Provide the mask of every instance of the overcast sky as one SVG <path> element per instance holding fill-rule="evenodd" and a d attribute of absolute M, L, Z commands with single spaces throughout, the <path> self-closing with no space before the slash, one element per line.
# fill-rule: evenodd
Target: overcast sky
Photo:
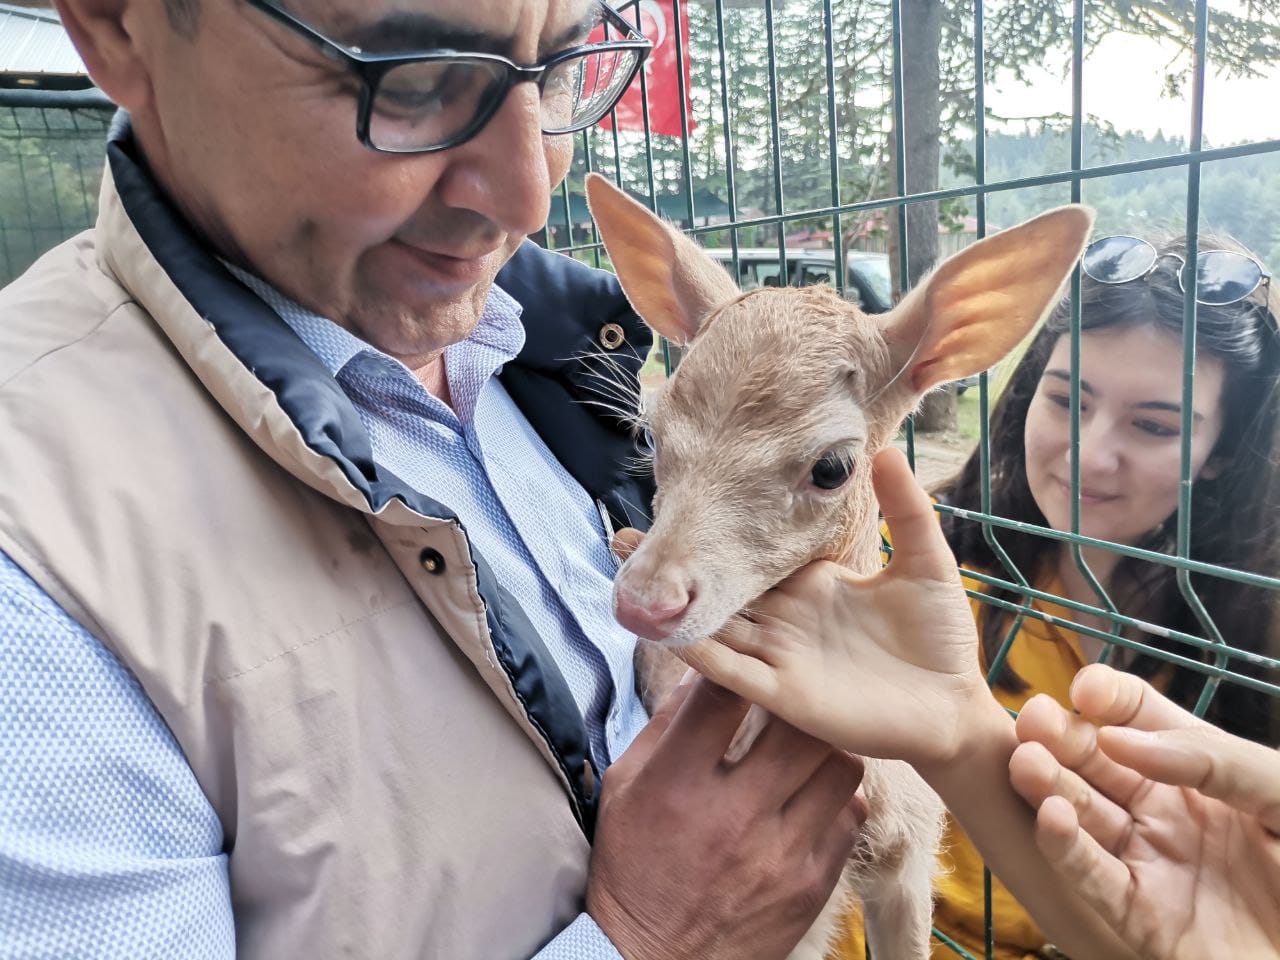
<path fill-rule="evenodd" d="M 1140 130 L 1150 135 L 1160 128 L 1166 135 L 1190 133 L 1190 82 L 1182 98 L 1172 99 L 1163 94 L 1163 77 L 1177 48 L 1145 38 L 1114 34 L 1103 39 L 1084 65 L 1084 111 L 1114 124 L 1118 130 Z M 1280 67 L 1275 67 L 1263 78 L 1237 79 L 1216 76 L 1211 69 L 1206 78 L 1204 135 L 1214 147 L 1245 141 L 1280 139 Z M 1067 56 L 1037 72 L 1026 87 L 999 76 L 986 95 L 989 107 L 1001 116 L 1040 114 L 1054 109 L 1070 114 L 1071 94 Z M 1180 57 L 1174 65 L 1187 69 L 1189 56 Z"/>

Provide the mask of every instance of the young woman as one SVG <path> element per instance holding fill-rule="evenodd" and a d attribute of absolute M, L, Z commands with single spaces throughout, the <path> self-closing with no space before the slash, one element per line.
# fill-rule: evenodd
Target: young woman
<path fill-rule="evenodd" d="M 1175 553 L 1180 482 L 1184 295 L 1180 278 L 1187 246 L 1181 241 L 1154 245 L 1133 237 L 1110 237 L 1091 244 L 1083 259 L 1080 365 L 1080 532 L 1085 536 L 1169 554 Z M 1197 561 L 1276 576 L 1280 569 L 1280 331 L 1280 293 L 1250 253 L 1226 241 L 1202 236 L 1199 246 L 1196 363 L 1191 456 L 1192 492 L 1190 556 Z M 1072 530 L 1070 415 L 1070 304 L 1065 302 L 1051 315 L 1019 364 L 992 414 L 990 467 L 993 514 L 1064 532 Z M 1046 693 L 1065 706 L 1074 675 L 1103 652 L 1104 641 L 1027 617 L 995 682 L 996 698 L 1015 711 L 1036 693 Z M 1178 586 L 1176 568 L 1086 548 L 1082 557 L 1122 614 L 1202 638 L 1208 635 Z M 1190 584 L 1229 645 L 1280 657 L 1280 619 L 1274 592 L 1215 577 L 1191 575 Z M 984 952 L 983 860 L 962 832 L 953 827 L 947 839 L 947 874 L 940 882 L 936 924 L 977 956 Z M 997 529 L 995 538 L 1032 587 L 1097 607 L 1103 606 L 1068 546 L 1041 536 Z M 1279 707 L 1269 695 L 1227 683 L 1218 690 L 1207 718 L 1232 734 L 1274 744 Z M 996 957 L 1019 958 L 1034 954 L 1045 938 L 1002 884 L 991 891 Z M 1152 682 L 1176 703 L 1191 709 L 1205 686 L 1206 675 L 1117 647 L 1111 662 Z M 942 528 L 961 566 L 1010 579 L 975 522 L 944 514 Z M 984 666 L 994 663 L 1017 614 L 975 601 Z M 936 492 L 940 501 L 967 510 L 981 510 L 981 464 L 975 452 L 956 479 Z M 1192 659 L 1210 659 L 1193 648 L 1150 632 L 1125 628 L 1123 636 Z M 1108 631 L 1109 622 L 1036 600 L 1036 610 Z M 1019 604 L 1016 592 L 966 583 L 996 598 Z M 1235 658 L 1231 669 L 1261 677 L 1262 672 Z"/>
<path fill-rule="evenodd" d="M 1081 361 L 1080 532 L 1087 536 L 1169 554 L 1175 553 L 1181 446 L 1184 242 L 1166 243 L 1157 248 L 1134 237 L 1113 237 L 1094 242 L 1083 258 Z M 1224 240 L 1200 238 L 1196 376 L 1192 434 L 1192 525 L 1189 551 L 1194 560 L 1275 576 L 1280 569 L 1278 474 L 1280 467 L 1280 295 L 1259 263 L 1246 251 Z M 1035 338 L 995 409 L 991 424 L 992 510 L 1000 516 L 1062 531 L 1071 531 L 1070 385 L 1070 304 L 1063 302 Z M 1178 587 L 1175 568 L 1087 548 L 1083 556 L 1123 614 L 1200 637 L 1206 634 Z M 1227 642 L 1260 652 L 1278 643 L 1274 595 L 1234 581 L 1192 574 L 1191 583 Z M 997 540 L 1030 583 L 1080 602 L 1101 606 L 1067 546 L 1033 534 L 997 530 Z M 1258 740 L 1269 740 L 1269 697 L 1227 686 L 1210 707 L 1209 719 L 1234 733 Z M 1032 686 L 1056 694 L 1075 675 L 1070 663 L 1045 665 L 1017 643 L 996 687 L 1025 701 Z M 962 566 L 1005 574 L 977 523 L 944 515 L 943 529 Z M 1118 663 L 1142 675 L 1160 676 L 1174 701 L 1193 705 L 1205 676 L 1190 670 L 1168 670 L 1155 657 L 1128 657 L 1118 648 Z M 937 493 L 942 502 L 970 510 L 981 510 L 981 465 L 976 451 L 956 479 Z M 988 663 L 993 661 L 1011 626 L 1012 615 L 986 604 L 980 617 L 983 652 Z M 1195 659 L 1187 645 L 1128 629 L 1125 636 Z M 1104 644 L 1092 637 L 1047 635 L 1077 646 L 1084 662 L 1096 659 Z M 996 589 L 991 596 L 1016 602 L 1015 592 Z M 1068 617 L 1107 630 L 1107 624 L 1067 613 Z M 1019 664 L 1029 673 L 1049 674 L 1041 684 L 1022 674 Z"/>

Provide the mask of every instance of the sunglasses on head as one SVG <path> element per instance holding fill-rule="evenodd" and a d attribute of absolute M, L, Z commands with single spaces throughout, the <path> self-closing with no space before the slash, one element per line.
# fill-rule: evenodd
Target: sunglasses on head
<path fill-rule="evenodd" d="M 1257 261 L 1241 253 L 1227 250 L 1210 250 L 1199 253 L 1196 259 L 1196 301 L 1206 305 L 1221 306 L 1247 299 L 1264 281 L 1269 283 L 1270 276 Z M 1107 284 L 1122 284 L 1147 277 L 1155 268 L 1159 260 L 1169 257 L 1179 261 L 1180 267 L 1185 265 L 1185 259 L 1177 254 L 1160 254 L 1152 244 L 1140 238 L 1118 235 L 1098 239 L 1087 247 L 1081 261 L 1082 271 L 1096 282 Z M 1185 293 L 1184 270 L 1178 269 L 1179 288 Z"/>

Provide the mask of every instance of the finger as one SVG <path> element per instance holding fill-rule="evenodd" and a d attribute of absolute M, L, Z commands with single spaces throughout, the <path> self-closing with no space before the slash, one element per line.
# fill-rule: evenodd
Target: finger
<path fill-rule="evenodd" d="M 649 721 L 627 748 L 618 765 L 623 762 L 645 764 L 657 745 L 669 727 L 677 711 L 690 695 L 694 684 L 683 682 L 662 702 Z"/>
<path fill-rule="evenodd" d="M 1042 744 L 1035 742 L 1021 743 L 1014 751 L 1009 762 L 1010 780 L 1016 791 L 1033 807 L 1038 808 L 1051 797 L 1061 797 L 1071 804 L 1082 827 L 1096 839 L 1109 852 L 1117 852 L 1131 832 L 1134 821 L 1128 812 L 1105 796 L 1074 772 L 1062 766 Z"/>
<path fill-rule="evenodd" d="M 956 579 L 957 564 L 938 523 L 931 502 L 912 473 L 904 453 L 890 446 L 878 453 L 872 462 L 872 478 L 876 496 L 888 527 L 893 547 L 889 568 L 893 573 L 942 580 Z"/>
<path fill-rule="evenodd" d="M 859 816 L 858 825 L 865 821 L 865 800 L 855 796 L 862 782 L 865 770 L 864 760 L 854 755 L 830 748 L 822 763 L 814 770 L 809 778 L 796 789 L 783 808 L 783 818 L 799 832 L 816 834 L 822 831 L 847 808 Z"/>
<path fill-rule="evenodd" d="M 833 748 L 824 742 L 801 731 L 782 720 L 760 711 L 758 717 L 765 725 L 738 764 L 733 776 L 742 783 L 740 789 L 756 793 L 779 808 L 784 807 L 798 791 L 802 789 L 833 754 Z M 749 714 L 746 723 L 752 726 L 754 714 Z"/>
<path fill-rule="evenodd" d="M 615 534 L 611 543 L 611 548 L 618 560 L 625 561 L 634 551 L 644 539 L 645 534 L 634 528 L 627 527 L 620 530 Z"/>
<path fill-rule="evenodd" d="M 777 672 L 774 667 L 747 653 L 740 652 L 717 637 L 688 646 L 672 648 L 672 652 L 698 673 L 714 683 L 772 711 L 777 704 L 780 690 Z"/>
<path fill-rule="evenodd" d="M 803 827 L 808 835 L 809 844 L 818 858 L 825 862 L 826 887 L 833 889 L 849 863 L 867 818 L 867 807 L 865 799 L 860 793 L 856 793 L 849 801 L 832 816 L 812 826 Z"/>
<path fill-rule="evenodd" d="M 1036 841 L 1039 848 L 1054 869 L 1102 919 L 1117 930 L 1124 922 L 1123 908 L 1129 899 L 1132 877 L 1124 863 L 1102 849 L 1096 840 L 1080 827 L 1073 808 L 1063 797 L 1050 797 L 1039 809 L 1036 825 Z"/>
<path fill-rule="evenodd" d="M 1072 770 L 1108 798 L 1121 806 L 1127 806 L 1144 782 L 1144 778 L 1130 769 L 1117 763 L 1098 748 L 1095 727 L 1086 720 L 1070 714 L 1046 694 L 1040 694 L 1027 701 L 1020 713 L 1015 726 L 1019 741 L 1040 743 L 1058 763 Z"/>
<path fill-rule="evenodd" d="M 1242 812 L 1256 816 L 1267 831 L 1280 836 L 1280 752 L 1225 733 L 1206 724 L 1198 727 L 1152 732 L 1122 727 L 1104 727 L 1098 734 L 1099 744 L 1108 756 L 1149 779 L 1172 785 L 1192 788 L 1205 795 L 1219 800 Z"/>
<path fill-rule="evenodd" d="M 1070 694 L 1073 703 L 1083 716 L 1099 724 L 1132 727 L 1142 730 L 1156 730 L 1206 726 L 1204 722 L 1160 694 L 1145 680 L 1102 664 L 1093 664 L 1080 671 L 1073 681 Z"/>
<path fill-rule="evenodd" d="M 677 709 L 654 754 L 654 761 L 673 765 L 671 776 L 685 776 L 692 770 L 711 770 L 719 767 L 727 749 L 749 708 L 748 702 L 729 690 L 700 677 L 686 685 L 689 689 L 684 701 Z"/>

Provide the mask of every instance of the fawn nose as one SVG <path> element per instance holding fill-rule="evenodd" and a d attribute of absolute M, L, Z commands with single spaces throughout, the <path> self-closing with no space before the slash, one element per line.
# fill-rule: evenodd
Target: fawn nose
<path fill-rule="evenodd" d="M 666 577 L 642 583 L 637 590 L 624 580 L 617 581 L 615 592 L 615 617 L 624 628 L 645 639 L 659 642 L 669 638 L 681 621 L 693 599 L 694 593 L 692 587 Z"/>

